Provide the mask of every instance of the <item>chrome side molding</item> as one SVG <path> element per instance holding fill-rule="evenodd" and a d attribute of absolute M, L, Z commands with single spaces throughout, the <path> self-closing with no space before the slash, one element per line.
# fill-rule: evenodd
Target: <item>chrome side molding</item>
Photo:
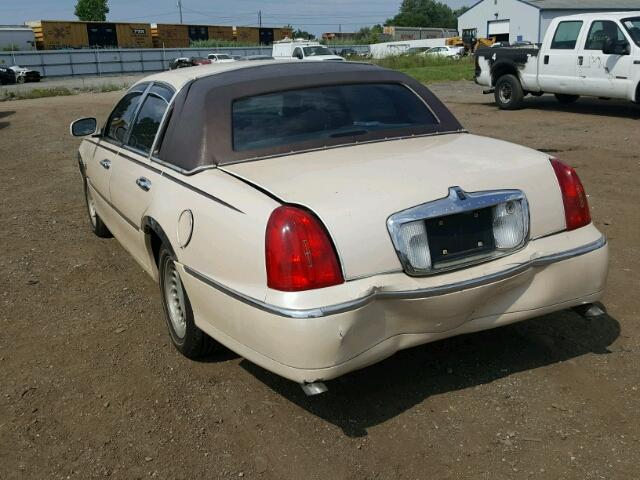
<path fill-rule="evenodd" d="M 225 286 L 208 276 L 184 265 L 185 272 L 195 278 L 213 288 L 237 300 L 263 311 L 276 315 L 289 318 L 318 318 L 343 313 L 361 308 L 377 300 L 423 299 L 470 289 L 508 279 L 535 267 L 541 267 L 587 254 L 607 246 L 607 239 L 603 236 L 599 239 L 586 245 L 562 252 L 533 258 L 525 262 L 495 273 L 458 282 L 421 289 L 405 291 L 387 291 L 376 288 L 363 297 L 337 304 L 308 309 L 292 309 L 269 304 L 234 290 Z"/>

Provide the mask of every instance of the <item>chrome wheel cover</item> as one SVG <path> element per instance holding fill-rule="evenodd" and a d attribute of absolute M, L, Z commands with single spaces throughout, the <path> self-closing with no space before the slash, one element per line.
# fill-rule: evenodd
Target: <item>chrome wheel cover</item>
<path fill-rule="evenodd" d="M 182 285 L 179 274 L 172 259 L 167 259 L 164 265 L 163 280 L 163 286 L 166 308 L 173 330 L 176 336 L 181 339 L 185 337 L 187 327 L 186 320 L 186 304 Z"/>

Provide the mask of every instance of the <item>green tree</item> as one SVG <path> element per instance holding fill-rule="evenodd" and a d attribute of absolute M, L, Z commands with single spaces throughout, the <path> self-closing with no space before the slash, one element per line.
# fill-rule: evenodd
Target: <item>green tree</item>
<path fill-rule="evenodd" d="M 413 27 L 457 28 L 457 19 L 452 9 L 448 6 L 440 2 L 433 0 L 403 0 L 398 14 L 394 17 L 387 20 L 386 25 Z"/>
<path fill-rule="evenodd" d="M 74 14 L 82 21 L 106 21 L 106 17 L 109 12 L 108 0 L 77 0 Z"/>
<path fill-rule="evenodd" d="M 306 31 L 299 29 L 298 29 L 293 32 L 293 38 L 302 38 L 308 40 L 315 40 L 316 36 Z"/>
<path fill-rule="evenodd" d="M 454 14 L 456 18 L 467 12 L 467 11 L 471 8 L 467 6 L 463 6 L 458 9 L 454 10 Z"/>

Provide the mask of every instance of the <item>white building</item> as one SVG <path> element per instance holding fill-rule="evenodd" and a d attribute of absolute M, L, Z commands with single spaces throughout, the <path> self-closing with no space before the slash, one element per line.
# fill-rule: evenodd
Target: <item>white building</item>
<path fill-rule="evenodd" d="M 458 18 L 458 29 L 462 35 L 465 30 L 476 30 L 476 37 L 481 38 L 496 37 L 496 41 L 529 41 L 535 43 L 542 42 L 547 29 L 553 19 L 559 16 L 602 11 L 640 11 L 640 0 L 481 0 Z"/>
<path fill-rule="evenodd" d="M 29 27 L 24 26 L 0 25 L 0 50 L 33 50 L 35 47 L 34 31 Z"/>

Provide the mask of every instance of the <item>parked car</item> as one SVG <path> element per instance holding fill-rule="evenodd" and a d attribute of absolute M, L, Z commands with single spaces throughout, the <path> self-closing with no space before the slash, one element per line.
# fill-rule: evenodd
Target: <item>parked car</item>
<path fill-rule="evenodd" d="M 457 60 L 461 58 L 462 55 L 460 47 L 441 46 L 439 47 L 433 47 L 422 53 L 422 55 L 427 56 L 432 56 L 443 57 Z"/>
<path fill-rule="evenodd" d="M 422 54 L 430 50 L 430 47 L 410 47 L 405 52 L 404 50 L 403 55 L 417 55 Z"/>
<path fill-rule="evenodd" d="M 0 85 L 15 84 L 16 82 L 16 74 L 12 69 L 8 67 L 4 67 L 0 66 Z"/>
<path fill-rule="evenodd" d="M 192 66 L 190 60 L 190 58 L 186 57 L 179 57 L 177 58 L 176 58 L 170 62 L 170 69 L 173 70 L 182 68 L 191 67 Z"/>
<path fill-rule="evenodd" d="M 521 109 L 525 95 L 554 94 L 559 102 L 566 104 L 575 102 L 582 96 L 624 99 L 640 103 L 640 15 L 638 11 L 621 13 L 598 13 L 575 15 L 555 18 L 551 23 L 541 46 L 502 47 L 479 49 L 476 53 L 476 83 L 489 87 L 484 93 L 493 93 L 498 107 L 505 110 Z"/>
<path fill-rule="evenodd" d="M 340 57 L 323 45 L 318 42 L 300 39 L 292 40 L 287 39 L 274 42 L 272 48 L 272 56 L 277 59 L 293 59 L 313 61 L 344 61 L 344 58 Z"/>
<path fill-rule="evenodd" d="M 212 54 L 208 54 L 207 58 L 213 63 L 230 63 L 236 61 L 231 56 L 226 54 L 220 53 L 210 53 Z"/>
<path fill-rule="evenodd" d="M 15 72 L 16 78 L 16 83 L 38 82 L 42 79 L 40 72 L 24 67 L 16 65 L 9 67 L 11 69 Z"/>
<path fill-rule="evenodd" d="M 456 335 L 488 329 L 594 302 L 601 297 L 607 276 L 608 254 L 606 239 L 591 222 L 587 196 L 575 170 L 556 159 L 532 149 L 467 133 L 446 106 L 423 84 L 401 73 L 362 63 L 274 62 L 267 61 L 157 74 L 142 80 L 124 94 L 100 130 L 94 117 L 72 122 L 72 135 L 83 136 L 78 155 L 90 225 L 99 238 L 114 235 L 158 284 L 166 322 L 173 345 L 190 359 L 210 353 L 220 343 L 266 369 L 300 383 L 308 394 L 324 390 L 322 382 L 387 358 L 399 350 Z"/>
<path fill-rule="evenodd" d="M 194 66 L 203 65 L 208 65 L 212 63 L 212 61 L 206 58 L 200 57 L 180 57 L 173 60 L 170 64 L 170 69 L 172 70 Z"/>

